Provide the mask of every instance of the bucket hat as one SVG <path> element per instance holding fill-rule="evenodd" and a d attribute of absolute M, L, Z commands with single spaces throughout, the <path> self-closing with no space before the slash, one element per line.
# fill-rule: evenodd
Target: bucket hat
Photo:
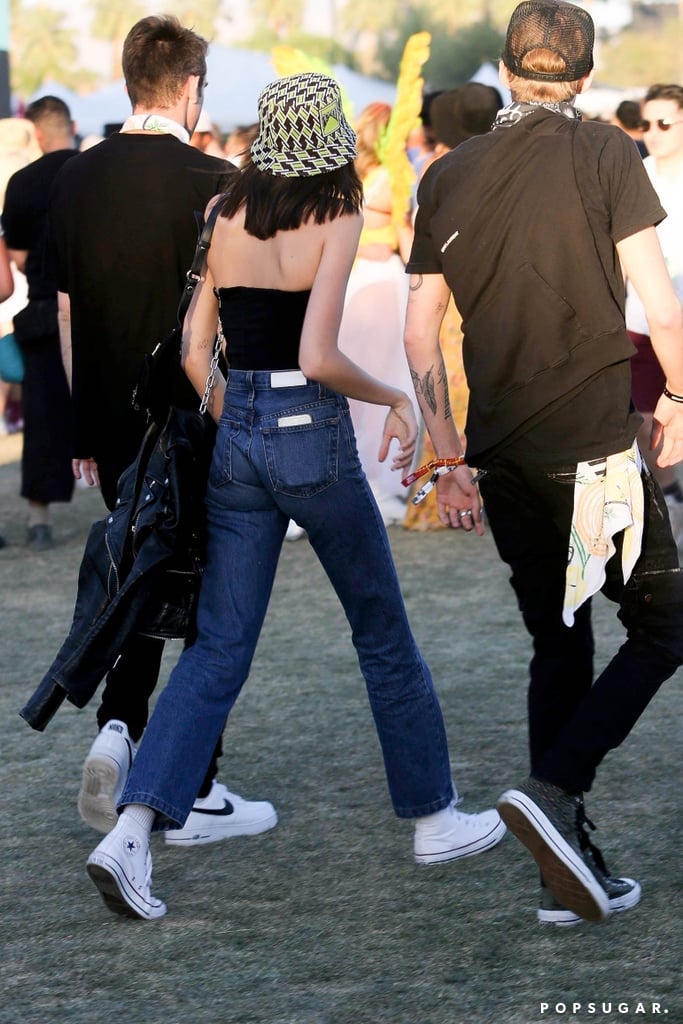
<path fill-rule="evenodd" d="M 331 77 L 315 72 L 308 72 L 284 77 L 269 84 L 260 94 L 258 103 L 259 133 L 251 148 L 251 158 L 258 168 L 278 176 L 293 177 L 307 177 L 333 170 L 354 160 L 356 153 L 356 137 L 343 112 L 339 86 Z"/>
<path fill-rule="evenodd" d="M 502 59 L 509 71 L 521 78 L 544 81 L 577 81 L 587 75 L 593 67 L 594 24 L 589 12 L 575 5 L 558 0 L 524 0 L 513 11 L 508 27 Z M 533 70 L 523 65 L 525 55 L 536 49 L 550 50 L 564 62 L 564 70 L 552 73 Z"/>

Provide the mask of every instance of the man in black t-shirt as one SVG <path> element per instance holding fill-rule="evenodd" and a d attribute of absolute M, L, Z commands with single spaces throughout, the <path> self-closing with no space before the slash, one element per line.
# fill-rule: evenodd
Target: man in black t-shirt
<path fill-rule="evenodd" d="M 28 105 L 24 117 L 33 123 L 42 156 L 13 174 L 7 184 L 2 222 L 10 257 L 26 276 L 28 288 L 28 304 L 14 316 L 14 333 L 22 351 L 24 366 L 22 397 L 24 428 L 21 469 L 21 494 L 28 502 L 27 547 L 33 551 L 47 550 L 54 546 L 50 505 L 55 502 L 70 502 L 75 484 L 71 472 L 70 395 L 61 359 L 57 315 L 57 289 L 48 238 L 48 218 L 50 193 L 54 181 L 64 163 L 75 156 L 73 123 L 67 105 L 58 97 L 44 96 Z"/>
<path fill-rule="evenodd" d="M 631 141 L 615 126 L 581 121 L 573 102 L 591 79 L 594 29 L 587 11 L 560 0 L 524 0 L 511 16 L 500 72 L 514 102 L 499 112 L 491 133 L 468 140 L 430 167 L 420 184 L 414 246 L 407 268 L 412 277 L 406 325 L 406 349 L 420 406 L 440 464 L 433 467 L 439 513 L 443 524 L 483 534 L 481 502 L 470 467 L 460 464 L 462 451 L 448 404 L 447 381 L 437 336 L 451 290 L 463 320 L 463 353 L 470 394 L 466 426 L 466 463 L 477 467 L 485 509 L 499 553 L 512 569 L 511 581 L 534 648 L 528 695 L 531 776 L 522 786 L 506 791 L 497 804 L 503 819 L 537 859 L 543 880 L 538 920 L 564 925 L 636 906 L 641 888 L 634 879 L 611 877 L 586 832 L 583 799 L 605 754 L 624 740 L 659 687 L 683 662 L 683 579 L 663 497 L 641 459 L 634 440 L 640 419 L 630 400 L 630 345 L 624 322 L 623 269 L 645 301 L 653 343 L 668 383 L 656 407 L 652 447 L 661 442 L 660 465 L 671 465 L 683 458 L 683 312 L 670 283 L 654 226 L 665 216 Z M 617 604 L 628 639 L 595 681 L 590 602 L 599 589 Z"/>
<path fill-rule="evenodd" d="M 56 254 L 62 355 L 72 387 L 74 432 L 73 473 L 91 485 L 100 484 L 106 505 L 113 508 L 119 475 L 134 461 L 146 428 L 145 418 L 132 408 L 132 395 L 142 358 L 175 327 L 177 307 L 197 241 L 197 224 L 210 198 L 224 190 L 235 170 L 225 161 L 205 155 L 188 144 L 202 107 L 206 70 L 207 42 L 172 17 L 147 17 L 132 27 L 124 43 L 122 65 L 133 112 L 117 134 L 81 154 L 62 171 L 54 187 L 51 222 Z M 147 723 L 149 698 L 158 679 L 164 641 L 134 634 L 122 648 L 117 662 L 108 674 L 97 718 L 100 731 L 85 762 L 78 804 L 82 818 L 99 830 L 107 833 L 116 822 L 116 806 L 134 755 L 134 747 Z M 215 780 L 217 752 L 185 827 L 166 834 L 167 842 L 185 845 L 210 842 L 234 835 L 253 834 L 272 828 L 278 818 L 270 802 L 246 802 Z"/>

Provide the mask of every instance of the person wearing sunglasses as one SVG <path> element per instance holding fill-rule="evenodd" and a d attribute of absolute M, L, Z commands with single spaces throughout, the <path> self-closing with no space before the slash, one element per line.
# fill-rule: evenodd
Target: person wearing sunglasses
<path fill-rule="evenodd" d="M 656 84 L 649 88 L 642 103 L 641 126 L 648 154 L 643 164 L 668 216 L 656 228 L 672 282 L 678 297 L 683 300 L 683 86 L 675 84 Z M 649 329 L 642 301 L 630 281 L 627 286 L 626 325 L 636 350 L 632 363 L 632 391 L 634 403 L 643 416 L 644 421 L 639 434 L 641 449 L 664 493 L 674 536 L 679 547 L 683 550 L 683 493 L 675 466 L 659 467 L 655 461 L 658 451 L 650 451 L 647 441 L 650 435 L 654 410 L 664 384 L 664 375 L 651 343 Z"/>

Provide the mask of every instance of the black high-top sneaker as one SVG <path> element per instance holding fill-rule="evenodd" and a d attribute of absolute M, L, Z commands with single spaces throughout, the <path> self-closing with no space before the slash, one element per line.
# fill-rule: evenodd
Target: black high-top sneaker
<path fill-rule="evenodd" d="M 608 898 L 610 912 L 619 912 L 633 908 L 639 903 L 641 895 L 641 886 L 637 881 L 629 878 L 615 878 L 610 875 L 600 849 L 592 843 L 585 829 L 586 824 L 594 832 L 596 827 L 586 814 L 582 796 L 578 801 L 577 828 L 579 845 L 585 862 L 602 886 Z M 541 875 L 541 897 L 537 918 L 540 923 L 552 923 L 566 928 L 579 923 L 582 919 L 557 901 L 545 884 Z"/>
<path fill-rule="evenodd" d="M 584 857 L 580 839 L 585 812 L 581 819 L 583 804 L 581 795 L 568 793 L 557 786 L 532 776 L 519 788 L 506 791 L 499 800 L 497 806 L 502 819 L 533 856 L 553 897 L 564 907 L 580 917 L 593 922 L 604 920 L 610 913 L 609 900 L 600 880 Z"/>

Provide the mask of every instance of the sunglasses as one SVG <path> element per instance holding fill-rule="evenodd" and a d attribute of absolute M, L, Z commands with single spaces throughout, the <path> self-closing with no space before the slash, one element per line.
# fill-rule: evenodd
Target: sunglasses
<path fill-rule="evenodd" d="M 643 132 L 647 132 L 656 126 L 660 130 L 664 132 L 668 131 L 673 126 L 679 124 L 683 124 L 683 120 L 675 121 L 671 121 L 664 119 L 659 119 L 653 122 L 646 120 L 641 120 L 640 127 Z"/>

